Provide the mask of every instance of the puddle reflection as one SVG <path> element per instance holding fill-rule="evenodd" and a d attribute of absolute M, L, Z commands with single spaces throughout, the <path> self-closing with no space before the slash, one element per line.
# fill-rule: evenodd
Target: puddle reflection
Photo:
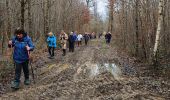
<path fill-rule="evenodd" d="M 106 71 L 110 72 L 114 77 L 114 78 L 118 80 L 120 77 L 121 73 L 121 69 L 119 68 L 120 67 L 113 63 L 106 63 L 102 64 L 92 64 L 87 67 L 90 68 L 91 72 L 90 74 L 92 75 L 89 75 L 93 77 L 96 76 L 100 73 Z"/>

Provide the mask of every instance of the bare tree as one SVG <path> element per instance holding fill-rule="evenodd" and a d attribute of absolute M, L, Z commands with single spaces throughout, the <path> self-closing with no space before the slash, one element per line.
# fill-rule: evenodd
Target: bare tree
<path fill-rule="evenodd" d="M 157 60 L 156 58 L 158 57 L 156 57 L 158 49 L 158 47 L 160 40 L 160 35 L 163 23 L 163 12 L 164 4 L 164 0 L 160 0 L 159 3 L 159 7 L 158 20 L 158 24 L 157 28 L 156 35 L 155 43 L 153 51 L 153 59 L 154 63 L 158 61 Z"/>

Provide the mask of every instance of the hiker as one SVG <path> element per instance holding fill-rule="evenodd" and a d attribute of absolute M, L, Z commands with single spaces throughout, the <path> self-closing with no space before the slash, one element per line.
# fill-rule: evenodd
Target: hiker
<path fill-rule="evenodd" d="M 94 31 L 92 34 L 91 32 L 92 38 L 92 39 L 96 39 L 96 33 Z"/>
<path fill-rule="evenodd" d="M 98 38 L 100 39 L 102 35 L 102 33 L 99 33 Z"/>
<path fill-rule="evenodd" d="M 108 44 L 109 44 L 112 37 L 111 33 L 109 31 L 108 33 L 106 33 L 105 37 L 107 45 Z"/>
<path fill-rule="evenodd" d="M 74 42 L 75 40 L 74 45 L 78 45 L 77 34 L 76 30 L 74 33 L 73 31 Z"/>
<path fill-rule="evenodd" d="M 75 40 L 73 34 L 73 32 L 71 32 L 68 38 L 69 44 L 69 52 L 74 52 L 74 44 Z"/>
<path fill-rule="evenodd" d="M 67 45 L 68 35 L 62 30 L 60 35 L 61 47 L 62 45 L 63 54 L 61 55 L 65 56 L 66 54 L 66 50 L 67 46 L 66 43 Z"/>
<path fill-rule="evenodd" d="M 56 47 L 56 39 L 57 39 L 51 31 L 50 33 L 48 33 L 47 41 L 48 45 L 48 51 L 50 56 L 49 57 L 49 58 L 53 58 L 54 56 L 54 50 Z"/>
<path fill-rule="evenodd" d="M 13 39 L 9 41 L 8 46 L 9 47 L 11 48 L 12 46 L 14 49 L 13 58 L 15 65 L 15 78 L 13 82 L 12 80 L 11 88 L 18 89 L 19 89 L 20 80 L 21 74 L 21 70 L 23 69 L 25 79 L 24 83 L 25 85 L 29 85 L 30 84 L 29 75 L 29 70 L 28 66 L 29 62 L 29 52 L 33 50 L 34 48 L 34 46 L 31 39 L 23 29 L 19 28 L 18 27 L 15 31 L 14 35 L 16 35 L 12 38 Z"/>
<path fill-rule="evenodd" d="M 88 41 L 90 38 L 87 32 L 86 31 L 84 35 L 85 45 L 87 45 Z"/>
<path fill-rule="evenodd" d="M 81 42 L 83 38 L 83 37 L 80 32 L 77 37 L 78 43 L 78 48 L 82 43 Z"/>

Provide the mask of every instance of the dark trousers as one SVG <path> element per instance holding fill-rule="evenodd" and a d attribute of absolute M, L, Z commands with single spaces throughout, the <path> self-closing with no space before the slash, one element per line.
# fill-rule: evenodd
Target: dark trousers
<path fill-rule="evenodd" d="M 111 39 L 106 39 L 106 43 L 109 44 Z"/>
<path fill-rule="evenodd" d="M 108 45 L 110 43 L 111 39 L 108 39 Z"/>
<path fill-rule="evenodd" d="M 69 50 L 70 52 L 74 52 L 74 42 L 69 42 Z"/>
<path fill-rule="evenodd" d="M 25 79 L 29 79 L 29 70 L 28 65 L 29 61 L 24 61 L 26 62 L 20 63 L 15 62 L 15 81 L 20 82 L 21 72 L 22 68 L 23 70 Z"/>
<path fill-rule="evenodd" d="M 89 40 L 85 39 L 85 45 L 87 45 L 88 41 Z"/>
<path fill-rule="evenodd" d="M 54 47 L 48 47 L 48 51 L 51 57 L 55 56 L 54 55 Z"/>
<path fill-rule="evenodd" d="M 63 54 L 61 55 L 65 56 L 66 54 L 66 49 L 63 49 Z"/>

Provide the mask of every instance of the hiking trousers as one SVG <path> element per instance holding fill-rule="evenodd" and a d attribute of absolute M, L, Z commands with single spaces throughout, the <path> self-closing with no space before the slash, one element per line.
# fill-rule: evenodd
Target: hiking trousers
<path fill-rule="evenodd" d="M 48 51 L 51 57 L 55 56 L 54 55 L 54 47 L 48 47 Z"/>
<path fill-rule="evenodd" d="M 25 80 L 28 80 L 29 78 L 29 70 L 28 66 L 29 60 L 26 61 L 22 63 L 19 63 L 15 62 L 15 80 L 16 82 L 20 82 L 21 72 L 22 68 L 23 69 Z"/>
<path fill-rule="evenodd" d="M 70 52 L 74 52 L 74 42 L 69 42 L 69 50 Z"/>

